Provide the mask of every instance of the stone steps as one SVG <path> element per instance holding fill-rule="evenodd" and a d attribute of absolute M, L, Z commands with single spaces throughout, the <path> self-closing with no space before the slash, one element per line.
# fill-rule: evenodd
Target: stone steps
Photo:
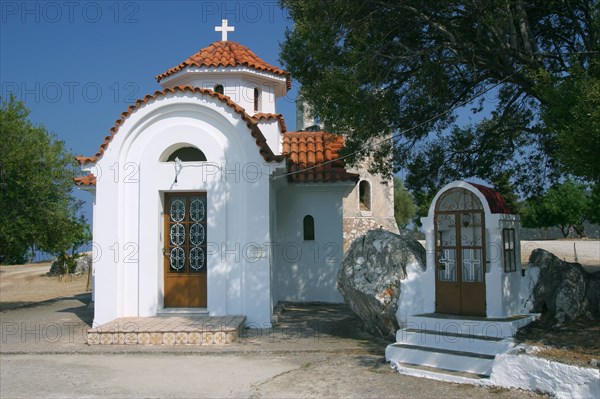
<path fill-rule="evenodd" d="M 469 336 L 478 336 L 496 338 L 512 338 L 518 329 L 536 319 L 538 315 L 525 315 L 502 319 L 496 318 L 474 317 L 459 316 L 435 314 L 411 315 L 404 326 L 408 329 L 434 331 L 444 334 L 457 334 Z"/>
<path fill-rule="evenodd" d="M 490 375 L 495 355 L 491 355 L 468 352 L 403 344 L 396 343 L 388 346 L 386 349 L 386 359 L 402 363 L 432 367 L 437 369 L 464 372 L 479 375 L 488 376 Z"/>
<path fill-rule="evenodd" d="M 400 329 L 396 335 L 396 342 L 400 344 L 419 346 L 438 349 L 442 350 L 447 349 L 469 353 L 480 354 L 494 355 L 498 353 L 503 353 L 515 346 L 512 338 L 499 338 L 457 334 L 449 333 L 443 334 L 436 331 L 409 329 Z"/>
<path fill-rule="evenodd" d="M 452 370 L 447 370 L 428 366 L 405 363 L 396 362 L 394 368 L 404 374 L 420 377 L 427 377 L 440 380 L 457 382 L 460 383 L 469 383 L 487 384 L 490 376 Z"/>
<path fill-rule="evenodd" d="M 429 377 L 435 375 L 438 380 L 462 380 L 469 381 L 489 377 L 496 355 L 509 351 L 514 345 L 513 337 L 518 328 L 534 320 L 538 315 L 526 315 L 501 319 L 430 314 L 410 316 L 402 329 L 398 330 L 396 336 L 396 343 L 389 345 L 386 349 L 386 359 L 394 364 L 396 368 L 408 374 Z M 448 376 L 453 373 L 461 373 L 453 376 Z"/>
<path fill-rule="evenodd" d="M 137 318 L 138 317 L 119 318 L 113 321 L 88 330 L 86 342 L 90 345 L 163 345 L 167 346 L 178 345 L 225 345 L 230 344 L 238 340 L 245 325 L 246 316 L 232 316 L 216 317 L 196 315 L 162 315 L 164 316 Z"/>

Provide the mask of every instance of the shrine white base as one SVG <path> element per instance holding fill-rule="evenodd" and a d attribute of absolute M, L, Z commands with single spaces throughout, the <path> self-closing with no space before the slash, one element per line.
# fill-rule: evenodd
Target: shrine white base
<path fill-rule="evenodd" d="M 475 331 L 471 326 L 470 335 L 454 332 L 441 333 L 425 323 L 429 330 L 409 328 L 402 329 L 397 332 L 397 343 L 389 345 L 386 349 L 386 358 L 394 369 L 402 374 L 456 383 L 522 389 L 546 393 L 558 398 L 583 398 L 600 397 L 600 385 L 599 370 L 591 368 L 578 367 L 519 353 L 514 348 L 512 337 L 495 337 L 473 334 Z"/>

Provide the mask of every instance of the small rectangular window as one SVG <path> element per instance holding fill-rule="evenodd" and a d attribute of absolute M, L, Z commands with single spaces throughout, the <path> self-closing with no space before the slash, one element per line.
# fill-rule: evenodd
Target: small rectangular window
<path fill-rule="evenodd" d="M 359 184 L 359 207 L 361 211 L 371 211 L 371 197 L 370 184 L 367 180 L 362 180 Z"/>
<path fill-rule="evenodd" d="M 315 239 L 314 226 L 314 219 L 311 215 L 307 215 L 304 217 L 303 224 L 303 237 L 305 241 L 311 241 Z"/>
<path fill-rule="evenodd" d="M 254 91 L 254 113 L 259 112 L 260 108 L 260 90 L 257 88 L 255 88 Z"/>
<path fill-rule="evenodd" d="M 505 272 L 512 272 L 516 271 L 517 264 L 516 259 L 516 248 L 515 229 L 503 229 L 503 242 L 504 264 L 504 268 Z"/>

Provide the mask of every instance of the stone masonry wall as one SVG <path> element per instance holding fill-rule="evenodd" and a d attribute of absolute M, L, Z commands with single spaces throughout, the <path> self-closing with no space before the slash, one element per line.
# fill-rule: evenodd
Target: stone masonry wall
<path fill-rule="evenodd" d="M 399 231 L 394 216 L 394 187 L 392 178 L 386 179 L 376 174 L 372 174 L 368 172 L 368 161 L 363 161 L 358 167 L 349 169 L 352 173 L 358 173 L 360 177 L 360 181 L 365 180 L 370 184 L 370 210 L 361 209 L 359 195 L 359 183 L 354 188 L 343 200 L 343 240 L 344 254 L 346 252 L 353 240 L 370 230 L 382 228 L 397 234 Z"/>
<path fill-rule="evenodd" d="M 396 222 L 393 216 L 391 217 L 345 217 L 343 221 L 343 244 L 344 254 L 346 253 L 353 240 L 362 235 L 366 234 L 367 231 L 381 228 L 392 232 L 398 234 L 399 232 Z"/>

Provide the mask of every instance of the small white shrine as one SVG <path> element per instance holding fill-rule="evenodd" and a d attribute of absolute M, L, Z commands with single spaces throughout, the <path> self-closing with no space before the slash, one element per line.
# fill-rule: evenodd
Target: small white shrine
<path fill-rule="evenodd" d="M 422 218 L 422 224 L 426 237 L 427 263 L 427 280 L 430 287 L 435 287 L 430 292 L 425 311 L 446 314 L 500 318 L 510 317 L 519 314 L 520 308 L 521 255 L 520 251 L 519 216 L 513 215 L 500 194 L 491 188 L 477 184 L 458 181 L 449 184 L 439 191 L 432 202 L 427 218 Z"/>
<path fill-rule="evenodd" d="M 442 188 L 433 199 L 427 217 L 421 219 L 426 238 L 426 268 L 407 267 L 407 278 L 402 284 L 397 316 L 401 328 L 396 332 L 396 342 L 386 347 L 386 358 L 401 373 L 451 381 L 473 383 L 491 375 L 497 355 L 505 353 L 514 346 L 513 336 L 519 328 L 533 321 L 539 315 L 529 314 L 523 303 L 524 291 L 521 286 L 528 287 L 521 270 L 520 251 L 519 216 L 512 214 L 501 194 L 486 186 L 456 180 Z M 465 373 L 460 377 L 447 374 L 455 371 Z M 420 366 L 428 367 L 429 371 L 423 371 Z"/>

